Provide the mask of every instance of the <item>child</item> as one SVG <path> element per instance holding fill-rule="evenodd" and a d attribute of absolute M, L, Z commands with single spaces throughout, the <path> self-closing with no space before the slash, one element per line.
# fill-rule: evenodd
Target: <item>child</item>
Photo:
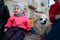
<path fill-rule="evenodd" d="M 8 20 L 7 24 L 5 26 L 4 32 L 6 32 L 6 34 L 4 36 L 3 40 L 23 40 L 25 35 L 26 30 L 27 31 L 31 31 L 29 30 L 31 29 L 29 20 L 25 14 L 24 10 L 24 6 L 21 2 L 20 4 L 16 4 L 15 7 L 14 12 L 14 16 L 10 17 Z"/>

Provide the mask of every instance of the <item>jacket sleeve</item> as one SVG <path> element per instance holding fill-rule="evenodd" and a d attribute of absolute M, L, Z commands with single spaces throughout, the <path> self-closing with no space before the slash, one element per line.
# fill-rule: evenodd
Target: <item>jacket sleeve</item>
<path fill-rule="evenodd" d="M 55 20 L 55 16 L 56 16 L 53 11 L 54 7 L 53 9 L 53 4 L 50 8 L 49 13 L 50 20 L 53 24 Z"/>
<path fill-rule="evenodd" d="M 26 25 L 25 25 L 27 30 L 30 31 L 31 29 L 31 25 L 29 20 L 26 16 Z"/>
<path fill-rule="evenodd" d="M 12 24 L 12 18 L 9 18 L 6 25 L 5 24 L 5 28 L 11 28 Z"/>

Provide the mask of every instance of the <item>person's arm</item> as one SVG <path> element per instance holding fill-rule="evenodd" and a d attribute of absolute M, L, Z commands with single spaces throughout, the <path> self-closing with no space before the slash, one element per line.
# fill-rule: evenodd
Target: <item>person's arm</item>
<path fill-rule="evenodd" d="M 13 19 L 9 18 L 6 25 L 5 26 L 5 27 L 10 28 L 12 24 L 12 20 Z"/>
<path fill-rule="evenodd" d="M 49 16 L 50 20 L 52 23 L 53 24 L 55 20 L 55 17 L 53 5 L 52 4 L 49 10 Z"/>
<path fill-rule="evenodd" d="M 5 16 L 7 19 L 10 18 L 9 10 L 7 6 L 5 6 L 5 8 L 4 12 L 6 16 Z"/>
<path fill-rule="evenodd" d="M 30 31 L 31 29 L 31 25 L 29 20 L 26 16 L 26 25 L 25 25 L 27 30 Z"/>
<path fill-rule="evenodd" d="M 4 32 L 6 32 L 10 27 L 11 29 L 12 22 L 12 18 L 9 18 L 7 22 L 7 23 L 4 28 Z"/>

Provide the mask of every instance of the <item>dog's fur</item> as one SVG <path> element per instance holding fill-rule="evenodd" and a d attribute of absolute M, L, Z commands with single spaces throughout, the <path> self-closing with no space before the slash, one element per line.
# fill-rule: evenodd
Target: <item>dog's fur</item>
<path fill-rule="evenodd" d="M 48 34 L 51 28 L 51 23 L 50 23 L 48 15 L 43 13 L 34 13 L 34 27 L 33 27 L 37 34 L 40 34 L 38 35 L 43 36 L 47 34 L 47 32 Z"/>

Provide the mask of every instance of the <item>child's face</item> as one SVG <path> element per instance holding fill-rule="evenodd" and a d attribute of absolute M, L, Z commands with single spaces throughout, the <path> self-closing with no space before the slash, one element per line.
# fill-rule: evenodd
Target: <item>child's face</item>
<path fill-rule="evenodd" d="M 15 14 L 19 14 L 23 12 L 22 11 L 19 6 L 15 6 L 14 12 Z"/>

